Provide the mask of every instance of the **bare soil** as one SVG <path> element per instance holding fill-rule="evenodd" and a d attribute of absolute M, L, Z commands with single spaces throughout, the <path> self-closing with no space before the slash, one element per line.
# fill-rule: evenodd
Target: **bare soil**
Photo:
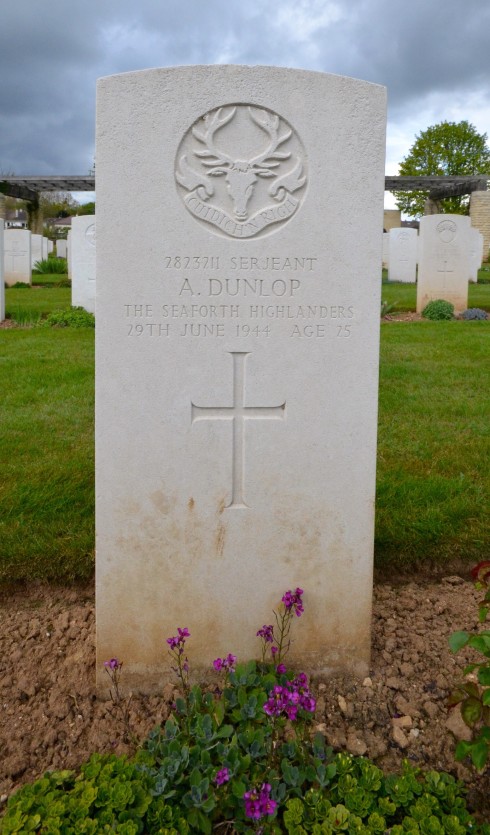
<path fill-rule="evenodd" d="M 472 656 L 465 651 L 454 656 L 448 648 L 447 637 L 455 630 L 476 628 L 478 594 L 470 581 L 456 575 L 430 582 L 376 583 L 374 600 L 372 664 L 369 677 L 362 682 L 348 677 L 318 678 L 312 683 L 318 699 L 315 723 L 335 749 L 368 756 L 388 772 L 400 769 L 404 757 L 420 767 L 449 771 L 467 784 L 469 805 L 484 821 L 490 821 L 490 767 L 480 777 L 468 766 L 454 763 L 455 740 L 469 735 L 457 709 L 448 712 L 445 699 L 462 676 L 462 669 Z M 94 593 L 92 585 L 67 589 L 32 584 L 28 589 L 0 589 L 0 805 L 22 784 L 40 777 L 46 770 L 76 768 L 94 752 L 132 752 L 123 741 L 124 729 L 113 713 L 110 699 L 97 698 L 94 691 L 95 663 Z M 140 739 L 168 716 L 177 691 L 167 683 L 159 696 L 133 696 L 130 708 L 132 730 Z"/>

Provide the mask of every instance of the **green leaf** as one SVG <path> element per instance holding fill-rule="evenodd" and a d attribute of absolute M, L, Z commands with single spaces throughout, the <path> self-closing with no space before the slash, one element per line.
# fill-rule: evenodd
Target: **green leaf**
<path fill-rule="evenodd" d="M 449 638 L 448 641 L 450 648 L 453 653 L 458 651 L 467 644 L 470 636 L 468 632 L 462 631 L 453 633 Z"/>
<path fill-rule="evenodd" d="M 482 696 L 482 701 L 483 705 L 488 706 L 490 706 L 490 689 L 484 692 Z"/>
<path fill-rule="evenodd" d="M 473 763 L 478 770 L 483 770 L 489 757 L 490 753 L 490 748 L 487 742 L 480 740 L 472 745 L 471 752 L 471 758 Z"/>
<path fill-rule="evenodd" d="M 479 669 L 478 676 L 478 680 L 481 685 L 488 686 L 490 685 L 490 667 L 485 666 Z"/>
<path fill-rule="evenodd" d="M 470 697 L 464 701 L 461 706 L 461 715 L 466 725 L 472 727 L 480 720 L 482 713 L 482 704 L 477 698 Z"/>

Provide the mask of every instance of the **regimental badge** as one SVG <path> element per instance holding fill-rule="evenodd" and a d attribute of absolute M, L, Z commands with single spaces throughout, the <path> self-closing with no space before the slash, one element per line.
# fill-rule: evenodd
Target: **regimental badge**
<path fill-rule="evenodd" d="M 300 207 L 306 191 L 307 177 L 307 163 L 305 150 L 296 132 L 282 117 L 268 109 L 246 104 L 230 104 L 211 110 L 193 124 L 184 136 L 177 151 L 175 175 L 178 190 L 188 211 L 199 221 L 212 227 L 212 231 L 230 238 L 245 238 L 258 237 L 267 232 L 272 232 L 292 217 Z"/>

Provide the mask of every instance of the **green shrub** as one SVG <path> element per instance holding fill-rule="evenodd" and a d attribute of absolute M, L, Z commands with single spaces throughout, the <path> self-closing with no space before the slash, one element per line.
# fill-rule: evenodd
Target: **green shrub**
<path fill-rule="evenodd" d="M 68 270 L 66 259 L 48 256 L 47 259 L 35 262 L 33 270 L 32 269 L 33 274 L 67 274 Z"/>
<path fill-rule="evenodd" d="M 95 318 L 93 314 L 87 311 L 82 307 L 72 307 L 67 310 L 54 311 L 48 315 L 42 324 L 51 327 L 73 327 L 78 328 L 91 327 L 95 327 Z"/>
<path fill-rule="evenodd" d="M 453 318 L 454 310 L 454 305 L 446 300 L 438 299 L 429 302 L 422 311 L 422 317 L 432 320 L 450 320 Z"/>
<path fill-rule="evenodd" d="M 30 284 L 23 282 L 19 281 L 12 285 L 7 285 L 6 283 L 6 288 L 9 288 L 9 286 L 16 289 L 32 289 Z"/>

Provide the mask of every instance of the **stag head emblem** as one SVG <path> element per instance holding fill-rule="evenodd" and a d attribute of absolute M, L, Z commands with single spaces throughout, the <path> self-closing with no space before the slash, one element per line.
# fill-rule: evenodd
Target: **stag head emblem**
<path fill-rule="evenodd" d="M 246 105 L 233 105 L 220 107 L 208 113 L 192 127 L 181 143 L 177 156 L 176 181 L 182 187 L 186 206 L 195 216 L 219 229 L 222 233 L 236 237 L 250 237 L 259 233 L 269 225 L 286 220 L 296 211 L 300 200 L 292 193 L 301 190 L 307 181 L 304 171 L 305 155 L 300 142 L 290 126 L 279 115 L 264 109 Z M 268 181 L 264 187 L 258 188 L 262 181 Z M 220 180 L 224 186 L 216 187 Z"/>

